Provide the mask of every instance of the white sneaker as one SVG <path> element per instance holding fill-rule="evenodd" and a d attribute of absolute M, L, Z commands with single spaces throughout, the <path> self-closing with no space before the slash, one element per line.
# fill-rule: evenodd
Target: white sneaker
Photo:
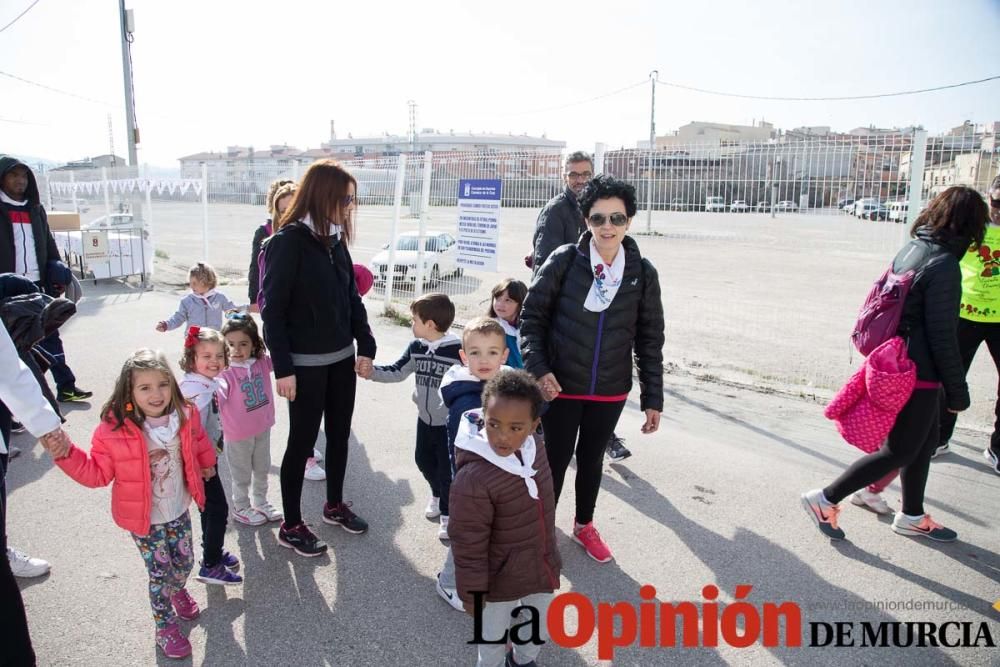
<path fill-rule="evenodd" d="M 441 540 L 446 541 L 450 540 L 448 533 L 448 525 L 449 517 L 446 515 L 440 515 L 440 522 L 438 534 L 438 538 Z"/>
<path fill-rule="evenodd" d="M 234 520 L 245 525 L 258 526 L 265 524 L 268 520 L 265 515 L 253 508 L 249 507 L 240 510 L 234 509 L 232 513 Z"/>
<path fill-rule="evenodd" d="M 8 459 L 12 460 L 18 457 L 22 454 L 22 450 L 15 446 L 8 446 Z"/>
<path fill-rule="evenodd" d="M 306 480 L 315 481 L 322 481 L 326 479 L 326 474 L 324 469 L 320 466 L 315 458 L 309 458 L 307 461 L 304 477 Z"/>
<path fill-rule="evenodd" d="M 275 522 L 282 521 L 284 517 L 282 512 L 266 501 L 264 504 L 252 508 L 265 517 L 268 522 Z"/>
<path fill-rule="evenodd" d="M 38 577 L 47 574 L 50 570 L 50 565 L 47 561 L 37 558 L 33 558 L 11 547 L 7 547 L 7 556 L 12 572 L 15 577 L 24 578 L 29 578 Z"/>
<path fill-rule="evenodd" d="M 892 514 L 894 512 L 880 494 L 873 493 L 864 488 L 852 494 L 851 503 L 855 505 L 869 510 L 877 514 L 884 515 Z"/>
<path fill-rule="evenodd" d="M 932 454 L 931 459 L 936 458 L 941 455 L 950 452 L 950 443 L 945 443 L 945 444 L 938 446 Z"/>
<path fill-rule="evenodd" d="M 427 519 L 434 519 L 441 516 L 440 507 L 440 498 L 436 496 L 432 496 L 429 500 L 424 512 Z"/>
<path fill-rule="evenodd" d="M 461 612 L 465 612 L 463 604 L 458 595 L 456 588 L 445 588 L 441 583 L 439 573 L 436 578 L 436 590 L 439 596 L 454 609 Z"/>
<path fill-rule="evenodd" d="M 323 460 L 323 456 L 318 449 L 314 448 L 314 455 L 312 458 L 316 460 L 317 462 Z"/>

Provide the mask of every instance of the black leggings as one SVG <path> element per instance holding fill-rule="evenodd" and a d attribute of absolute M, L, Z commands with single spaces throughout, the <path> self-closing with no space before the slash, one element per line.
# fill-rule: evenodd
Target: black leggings
<path fill-rule="evenodd" d="M 887 444 L 878 451 L 858 459 L 839 477 L 822 491 L 829 501 L 836 504 L 852 493 L 877 481 L 893 470 L 901 469 L 900 477 L 902 485 L 903 513 L 912 516 L 924 515 L 923 502 L 931 457 L 938 443 L 940 389 L 916 389 L 900 412 L 890 433 Z"/>
<path fill-rule="evenodd" d="M 449 498 L 452 473 L 448 445 L 448 431 L 446 425 L 436 426 L 431 426 L 418 419 L 416 433 L 415 462 L 418 468 L 431 488 L 432 494 L 440 499 L 440 513 L 446 516 L 449 514 Z"/>
<path fill-rule="evenodd" d="M 327 503 L 333 505 L 341 503 L 348 455 L 348 444 L 355 401 L 356 379 L 354 358 L 350 357 L 339 362 L 324 366 L 295 366 L 296 398 L 288 404 L 290 424 L 287 447 L 281 464 L 280 479 L 285 525 L 291 528 L 301 523 L 301 498 L 306 461 L 312 454 L 321 421 L 325 424 L 326 446 Z"/>
<path fill-rule="evenodd" d="M 958 342 L 966 374 L 967 373 L 981 344 L 985 342 L 989 353 L 998 372 L 998 384 L 1000 384 L 1000 323 L 987 323 L 975 322 L 960 318 L 958 326 Z M 958 415 L 948 411 L 942 401 L 940 436 L 939 445 L 945 444 L 952 438 Z M 994 428 L 990 441 L 990 447 L 995 453 L 1000 453 L 1000 386 L 998 386 L 995 408 L 995 421 Z"/>
<path fill-rule="evenodd" d="M 548 410 L 542 417 L 546 451 L 553 476 L 555 498 L 558 503 L 568 466 L 575 452 L 577 463 L 577 472 L 575 482 L 576 521 L 582 525 L 592 521 L 603 473 L 603 456 L 626 401 L 604 402 L 557 398 L 549 404 Z"/>
<path fill-rule="evenodd" d="M 203 566 L 208 567 L 213 567 L 221 561 L 223 554 L 223 549 L 229 509 L 224 488 L 220 476 L 219 466 L 216 464 L 216 474 L 210 479 L 205 481 L 205 501 L 204 510 L 200 512 L 200 517 L 202 532 Z"/>

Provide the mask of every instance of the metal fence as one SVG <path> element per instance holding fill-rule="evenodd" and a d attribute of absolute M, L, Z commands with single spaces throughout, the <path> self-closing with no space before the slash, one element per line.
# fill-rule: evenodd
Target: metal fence
<path fill-rule="evenodd" d="M 767 387 L 827 395 L 845 379 L 859 359 L 849 354 L 848 332 L 868 287 L 907 238 L 907 225 L 931 197 L 953 184 L 969 185 L 983 191 L 1000 170 L 1000 155 L 993 135 L 934 136 L 918 130 L 912 133 L 730 144 L 678 144 L 651 150 L 596 150 L 594 170 L 618 176 L 636 185 L 641 209 L 630 230 L 660 273 L 668 329 L 665 357 L 669 363 L 706 375 Z M 563 155 L 551 152 L 485 153 L 419 154 L 344 162 L 358 182 L 357 240 L 351 249 L 354 259 L 380 272 L 395 261 L 394 280 L 381 282 L 365 299 L 373 312 L 389 304 L 404 312 L 414 297 L 428 290 L 447 292 L 456 304 L 459 322 L 488 310 L 491 288 L 509 276 L 529 283 L 531 271 L 524 265 L 539 209 L 562 188 Z M 208 259 L 230 285 L 220 287 L 238 302 L 243 292 L 253 230 L 265 220 L 263 201 L 270 182 L 278 178 L 298 179 L 308 165 L 293 162 L 211 171 L 205 166 L 172 179 L 155 178 L 136 168 L 101 172 L 50 173 L 44 190 L 55 208 L 79 207 L 85 222 L 121 210 L 137 211 L 156 248 L 158 267 L 170 267 L 181 277 L 192 262 Z M 497 272 L 461 271 L 454 261 L 460 179 L 501 179 L 503 186 Z M 992 405 L 977 391 L 971 419 L 984 426 L 991 421 Z M 988 370 L 978 363 L 969 381 L 989 388 Z"/>

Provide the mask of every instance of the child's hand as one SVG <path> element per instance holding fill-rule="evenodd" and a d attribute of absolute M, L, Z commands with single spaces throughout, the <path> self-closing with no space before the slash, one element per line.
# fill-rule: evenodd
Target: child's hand
<path fill-rule="evenodd" d="M 158 332 L 166 332 L 167 330 L 167 324 L 165 321 L 162 321 L 158 322 L 155 328 Z"/>
<path fill-rule="evenodd" d="M 549 373 L 539 378 L 537 382 L 541 390 L 546 401 L 551 401 L 555 399 L 562 390 L 561 386 L 553 373 Z"/>
<path fill-rule="evenodd" d="M 216 468 L 214 466 L 210 467 L 201 469 L 201 474 L 204 480 L 206 481 L 210 479 L 215 476 L 216 472 Z"/>
<path fill-rule="evenodd" d="M 60 428 L 40 437 L 40 442 L 53 459 L 58 459 L 66 457 L 69 454 L 72 444 L 67 434 Z"/>
<path fill-rule="evenodd" d="M 661 412 L 654 409 L 646 409 L 645 412 L 646 418 L 645 422 L 641 428 L 641 432 L 645 434 L 650 434 L 658 430 L 660 422 Z"/>
<path fill-rule="evenodd" d="M 356 361 L 355 370 L 358 376 L 364 379 L 370 379 L 373 373 L 373 360 L 367 357 L 359 356 Z"/>

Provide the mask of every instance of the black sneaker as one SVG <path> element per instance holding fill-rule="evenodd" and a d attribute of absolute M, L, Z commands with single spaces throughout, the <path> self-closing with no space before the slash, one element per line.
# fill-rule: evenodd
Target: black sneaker
<path fill-rule="evenodd" d="M 615 462 L 625 460 L 633 454 L 624 446 L 624 440 L 613 434 L 609 441 L 607 449 L 607 454 L 610 459 Z"/>
<path fill-rule="evenodd" d="M 17 434 L 25 432 L 26 430 L 23 424 L 17 421 L 11 421 L 11 434 Z"/>
<path fill-rule="evenodd" d="M 292 549 L 300 555 L 308 557 L 320 556 L 327 551 L 327 544 L 316 537 L 304 522 L 292 528 L 287 528 L 283 521 L 278 530 L 278 541 L 280 545 Z"/>
<path fill-rule="evenodd" d="M 74 386 L 68 389 L 62 389 L 58 391 L 57 397 L 57 401 L 62 402 L 71 402 L 87 400 L 93 396 L 93 392 L 83 390 Z"/>
<path fill-rule="evenodd" d="M 338 525 L 348 532 L 355 534 L 362 534 L 368 530 L 368 524 L 350 510 L 352 504 L 342 502 L 336 505 L 324 504 L 323 513 L 323 521 L 332 525 Z"/>

